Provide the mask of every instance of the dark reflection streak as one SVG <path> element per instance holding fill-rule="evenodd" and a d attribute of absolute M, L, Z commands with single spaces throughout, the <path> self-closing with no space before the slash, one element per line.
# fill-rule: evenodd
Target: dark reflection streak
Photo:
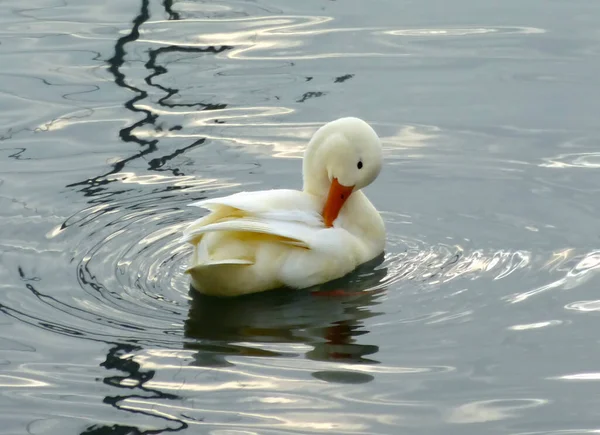
<path fill-rule="evenodd" d="M 189 150 L 205 142 L 204 137 L 194 142 L 190 145 L 176 150 L 172 153 L 168 155 L 158 158 L 152 159 L 149 163 L 150 169 L 158 171 L 162 171 L 164 169 L 160 169 L 165 163 L 179 155 L 184 153 Z M 170 170 L 175 176 L 184 175 L 178 168 Z"/>
<path fill-rule="evenodd" d="M 125 47 L 127 43 L 136 41 L 140 37 L 139 28 L 150 18 L 149 11 L 149 0 L 142 0 L 142 4 L 140 14 L 134 18 L 132 30 L 129 34 L 120 38 L 115 45 L 115 53 L 113 57 L 107 61 L 109 65 L 108 71 L 114 76 L 116 84 L 137 93 L 135 97 L 125 103 L 125 107 L 134 112 L 140 112 L 146 114 L 145 118 L 120 131 L 120 137 L 125 142 L 135 142 L 139 144 L 148 146 L 148 153 L 156 150 L 156 140 L 152 141 L 147 141 L 139 138 L 132 134 L 132 131 L 140 126 L 156 121 L 157 115 L 151 113 L 151 111 L 137 108 L 134 104 L 148 97 L 147 92 L 131 85 L 127 84 L 125 74 L 120 71 L 125 61 L 126 52 Z"/>
<path fill-rule="evenodd" d="M 135 112 L 141 112 L 146 114 L 145 118 L 120 131 L 120 137 L 125 142 L 135 142 L 147 148 L 127 158 L 121 160 L 113 164 L 112 170 L 102 175 L 79 182 L 70 184 L 65 187 L 87 186 L 82 189 L 85 196 L 96 196 L 100 192 L 105 190 L 104 186 L 117 180 L 106 180 L 107 176 L 120 172 L 130 162 L 157 151 L 158 140 L 146 141 L 135 136 L 132 132 L 137 128 L 150 123 L 155 123 L 158 116 L 149 111 L 135 107 L 135 103 L 148 97 L 148 93 L 144 91 L 126 83 L 125 76 L 120 69 L 124 62 L 125 53 L 124 44 L 134 41 L 139 37 L 139 26 L 149 18 L 148 7 L 148 0 L 144 0 L 142 4 L 142 10 L 139 16 L 133 21 L 134 26 L 130 34 L 119 39 L 115 47 L 115 55 L 108 61 L 110 65 L 109 70 L 115 77 L 115 83 L 120 86 L 135 91 L 138 95 L 125 103 L 125 107 Z M 226 104 L 207 104 L 203 103 L 185 104 L 169 104 L 165 101 L 180 90 L 167 88 L 152 82 L 152 78 L 167 72 L 166 68 L 155 63 L 159 54 L 169 52 L 185 52 L 217 54 L 234 48 L 230 46 L 215 47 L 211 46 L 204 48 L 168 46 L 149 51 L 149 58 L 144 67 L 155 71 L 144 79 L 148 85 L 158 88 L 167 94 L 158 101 L 159 104 L 168 107 L 185 106 L 190 107 L 199 106 L 206 110 L 214 110 L 226 108 Z M 158 159 L 154 159 L 149 162 L 149 169 L 158 171 L 168 161 L 180 154 L 203 143 L 205 139 L 201 138 L 190 145 L 171 154 Z M 168 170 L 175 176 L 186 175 L 176 168 Z"/>
<path fill-rule="evenodd" d="M 31 158 L 27 158 L 21 157 L 21 154 L 25 152 L 26 150 L 26 148 L 17 148 L 18 151 L 8 156 L 9 158 L 13 158 L 17 160 L 31 160 Z"/>
<path fill-rule="evenodd" d="M 347 80 L 355 76 L 353 75 L 355 74 L 345 74 L 347 75 L 340 76 L 335 78 L 334 83 L 342 83 Z"/>
<path fill-rule="evenodd" d="M 324 95 L 326 95 L 326 93 L 319 91 L 315 92 L 308 92 L 304 93 L 302 97 L 299 99 L 295 102 L 302 103 L 311 98 L 315 98 L 320 97 Z"/>
<path fill-rule="evenodd" d="M 152 140 L 154 141 L 148 142 L 149 148 L 117 162 L 113 166 L 112 170 L 102 175 L 79 182 L 69 184 L 65 187 L 69 187 L 88 186 L 81 189 L 85 197 L 92 197 L 105 190 L 104 186 L 119 180 L 117 178 L 113 179 L 107 179 L 108 176 L 119 172 L 123 170 L 127 163 L 140 158 L 156 150 L 155 144 L 159 142 L 156 140 Z M 103 203 L 107 201 L 97 201 Z"/>
<path fill-rule="evenodd" d="M 179 106 L 193 107 L 198 106 L 205 110 L 216 110 L 225 108 L 226 104 L 207 104 L 203 103 L 183 104 L 172 104 L 165 102 L 171 97 L 179 92 L 179 89 L 165 87 L 159 84 L 152 82 L 154 78 L 167 72 L 165 67 L 156 63 L 159 55 L 172 52 L 197 53 L 205 53 L 218 54 L 224 51 L 234 48 L 230 46 L 222 46 L 218 48 L 211 46 L 205 48 L 191 47 L 168 46 L 149 51 L 149 58 L 145 65 L 146 68 L 154 72 L 145 78 L 145 82 L 150 86 L 157 88 L 167 94 L 158 100 L 159 105 L 171 108 Z M 149 163 L 149 169 L 157 171 L 163 171 L 166 169 L 161 169 L 165 163 L 193 148 L 205 142 L 205 138 L 201 138 L 186 147 L 179 149 L 168 155 L 158 158 L 152 159 Z M 174 176 L 178 176 L 185 175 L 178 168 L 170 169 Z M 165 9 L 168 6 L 165 1 Z"/>
<path fill-rule="evenodd" d="M 178 427 L 173 428 L 169 427 L 158 429 L 141 430 L 135 426 L 115 425 L 91 425 L 80 435 L 116 434 L 114 433 L 148 435 L 169 432 L 177 432 L 188 428 L 188 424 L 181 420 L 150 412 L 125 408 L 123 402 L 129 399 L 153 399 L 180 400 L 179 396 L 146 387 L 143 385 L 153 379 L 156 373 L 154 370 L 142 371 L 140 364 L 134 361 L 133 357 L 125 355 L 141 350 L 141 347 L 124 344 L 115 344 L 109 351 L 104 362 L 100 365 L 108 370 L 117 369 L 127 374 L 123 376 L 108 376 L 103 379 L 103 383 L 109 386 L 129 390 L 140 390 L 151 395 L 132 394 L 128 395 L 105 396 L 103 402 L 119 410 L 160 419 L 170 422 L 178 423 Z M 127 382 L 134 381 L 133 385 Z"/>
<path fill-rule="evenodd" d="M 119 135 L 124 142 L 134 142 L 147 148 L 127 158 L 114 163 L 112 169 L 108 172 L 102 175 L 79 182 L 67 185 L 67 187 L 87 186 L 81 189 L 85 196 L 94 196 L 105 188 L 99 186 L 104 186 L 117 180 L 106 180 L 107 176 L 121 171 L 128 162 L 142 157 L 157 150 L 157 140 L 146 140 L 139 138 L 132 133 L 135 129 L 149 123 L 155 122 L 157 116 L 150 111 L 136 107 L 135 103 L 148 97 L 148 93 L 145 91 L 127 83 L 125 74 L 120 69 L 125 62 L 125 57 L 127 53 L 124 46 L 128 43 L 136 41 L 140 35 L 139 28 L 150 18 L 149 9 L 149 0 L 142 0 L 140 13 L 132 21 L 133 25 L 130 33 L 118 39 L 115 45 L 115 52 L 112 58 L 106 61 L 109 65 L 108 71 L 114 76 L 114 80 L 117 85 L 135 92 L 137 95 L 125 103 L 125 107 L 133 112 L 144 113 L 145 118 L 119 131 Z"/>
<path fill-rule="evenodd" d="M 166 12 L 167 12 L 169 16 L 169 20 L 179 20 L 181 15 L 177 12 L 173 11 L 172 6 L 173 8 L 173 0 L 163 0 L 163 5 Z"/>
<path fill-rule="evenodd" d="M 136 16 L 132 22 L 133 26 L 131 31 L 129 34 L 119 38 L 115 46 L 115 54 L 107 61 L 109 65 L 108 71 L 115 77 L 115 81 L 118 86 L 127 88 L 139 94 L 145 94 L 144 91 L 127 84 L 125 78 L 125 74 L 120 71 L 120 67 L 124 65 L 126 55 L 125 46 L 128 42 L 135 42 L 139 37 L 139 29 L 143 23 L 147 21 L 150 17 L 149 12 L 149 0 L 142 0 L 142 4 L 140 14 Z M 135 101 L 131 100 L 126 105 L 131 110 L 136 111 L 140 111 L 140 110 L 132 106 Z M 147 110 L 145 113 L 149 113 Z"/>
<path fill-rule="evenodd" d="M 203 103 L 181 104 L 170 104 L 165 101 L 179 92 L 179 89 L 165 87 L 159 84 L 154 83 L 152 79 L 167 72 L 167 69 L 161 65 L 157 65 L 157 59 L 160 54 L 175 52 L 200 53 L 205 53 L 218 54 L 233 48 L 234 47 L 225 45 L 218 48 L 211 46 L 205 48 L 172 46 L 164 47 L 149 51 L 149 60 L 145 63 L 146 68 L 155 71 L 145 79 L 146 83 L 163 91 L 167 94 L 158 101 L 160 105 L 172 108 L 175 107 L 192 107 L 197 106 L 201 107 L 205 110 L 216 110 L 223 109 L 227 106 L 224 104 L 207 104 Z"/>

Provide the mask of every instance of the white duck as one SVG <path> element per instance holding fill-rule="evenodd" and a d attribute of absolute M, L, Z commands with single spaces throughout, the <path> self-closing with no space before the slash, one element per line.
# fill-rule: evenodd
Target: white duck
<path fill-rule="evenodd" d="M 283 189 L 239 193 L 224 197 L 199 201 L 189 205 L 210 209 L 210 214 L 192 223 L 184 230 L 183 241 L 191 243 L 194 247 L 191 265 L 185 272 L 191 275 L 192 286 L 201 293 L 219 296 L 237 296 L 282 287 L 305 288 L 342 277 L 357 267 L 382 253 L 385 243 L 385 230 L 382 218 L 369 200 L 360 190 L 373 182 L 380 172 L 382 164 L 382 147 L 377 134 L 367 123 L 357 118 L 347 117 L 327 123 L 314 134 L 305 152 L 303 162 L 303 191 Z"/>

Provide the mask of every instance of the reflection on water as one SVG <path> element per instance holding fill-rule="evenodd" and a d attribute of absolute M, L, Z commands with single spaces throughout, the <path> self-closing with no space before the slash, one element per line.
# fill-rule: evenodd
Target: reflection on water
<path fill-rule="evenodd" d="M 371 310 L 379 303 L 376 297 L 386 290 L 380 284 L 387 272 L 386 268 L 375 268 L 384 261 L 382 257 L 360 267 L 350 276 L 323 285 L 318 288 L 296 291 L 284 289 L 233 299 L 226 299 L 207 297 L 192 290 L 191 308 L 185 324 L 185 337 L 195 341 L 186 341 L 185 348 L 197 350 L 195 358 L 197 364 L 202 366 L 227 365 L 227 355 L 234 354 L 253 356 L 276 356 L 291 357 L 299 354 L 283 354 L 271 351 L 261 345 L 282 343 L 299 344 L 312 349 L 304 353 L 305 358 L 318 361 L 338 361 L 346 363 L 378 363 L 363 357 L 377 353 L 377 346 L 357 343 L 358 337 L 369 333 L 364 328 L 364 320 L 377 315 Z M 223 344 L 215 346 L 215 341 Z"/>
<path fill-rule="evenodd" d="M 291 344 L 293 349 L 303 347 L 308 350 L 303 354 L 308 360 L 364 364 L 374 364 L 378 362 L 363 357 L 377 352 L 377 346 L 357 343 L 357 337 L 368 333 L 364 328 L 363 320 L 376 315 L 371 309 L 378 304 L 377 296 L 386 290 L 377 286 L 386 273 L 385 268 L 379 268 L 383 260 L 383 256 L 361 267 L 351 276 L 305 291 L 279 290 L 232 299 L 215 298 L 202 295 L 190 288 L 191 301 L 188 316 L 185 323 L 183 352 L 174 351 L 156 351 L 151 354 L 188 360 L 187 367 L 232 368 L 237 365 L 229 359 L 240 356 L 251 358 L 270 357 L 292 358 L 300 356 L 295 352 L 278 352 L 268 347 L 278 344 Z M 195 419 L 184 414 L 178 417 L 173 414 L 159 413 L 146 409 L 143 405 L 157 400 L 164 402 L 181 400 L 180 396 L 165 391 L 173 390 L 168 384 L 155 380 L 156 369 L 143 367 L 158 365 L 139 353 L 144 349 L 132 345 L 118 344 L 110 348 L 104 362 L 99 365 L 112 372 L 116 370 L 122 373 L 103 377 L 103 383 L 124 391 L 116 395 L 106 396 L 102 402 L 122 411 L 146 414 L 165 419 L 169 426 L 164 431 L 179 431 L 188 427 L 186 420 Z M 329 369 L 316 371 L 311 374 L 318 380 L 336 383 L 362 383 L 372 381 L 374 376 L 361 372 Z M 82 434 L 98 434 L 133 431 L 137 433 L 135 426 L 117 425 L 90 425 Z M 208 385 L 188 385 L 184 390 L 196 390 L 211 389 Z"/>
<path fill-rule="evenodd" d="M 171 400 L 177 400 L 178 396 L 150 388 L 144 385 L 152 380 L 155 374 L 154 370 L 143 370 L 138 363 L 128 356 L 133 350 L 140 350 L 132 346 L 123 344 L 112 347 L 101 366 L 108 370 L 118 370 L 126 375 L 105 376 L 102 383 L 124 390 L 122 394 L 105 397 L 102 402 L 119 410 L 138 413 L 143 413 L 143 410 L 131 409 L 126 402 L 137 398 Z M 137 427 L 118 424 L 106 425 L 94 424 L 80 434 L 93 435 L 99 435 L 113 433 L 141 433 L 148 434 L 157 432 L 155 431 L 140 431 Z M 157 416 L 169 422 L 174 422 L 178 424 L 175 428 L 168 427 L 159 432 L 176 432 L 189 427 L 185 422 L 165 416 Z M 132 390 L 137 393 L 131 394 L 125 393 Z"/>
<path fill-rule="evenodd" d="M 9 0 L 0 21 L 0 227 L 0 301 L 1 433 L 155 434 L 172 432 L 241 433 L 520 433 L 591 433 L 596 431 L 595 398 L 587 386 L 598 381 L 595 352 L 600 254 L 597 246 L 598 126 L 596 3 L 543 2 L 492 4 L 458 1 L 450 9 L 440 3 L 247 1 L 211 3 L 150 0 L 74 4 L 35 0 L 25 11 L 20 3 Z M 342 115 L 356 115 L 371 121 L 383 139 L 386 164 L 380 180 L 367 192 L 384 217 L 389 234 L 385 255 L 341 280 L 303 291 L 281 290 L 229 300 L 210 298 L 191 291 L 184 273 L 191 249 L 178 243 L 179 231 L 198 216 L 185 205 L 200 199 L 248 189 L 301 186 L 299 156 L 319 124 Z"/>

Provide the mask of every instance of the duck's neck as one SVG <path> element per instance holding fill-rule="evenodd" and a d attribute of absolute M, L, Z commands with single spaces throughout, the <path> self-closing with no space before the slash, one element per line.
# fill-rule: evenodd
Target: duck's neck
<path fill-rule="evenodd" d="M 321 198 L 325 200 L 328 194 L 328 190 L 331 183 L 325 171 L 321 172 L 310 171 L 307 175 L 305 170 L 304 174 L 303 187 L 303 191 L 316 197 Z"/>
<path fill-rule="evenodd" d="M 303 159 L 303 191 L 312 195 L 319 197 L 326 198 L 331 182 L 326 164 L 330 160 L 330 156 L 338 141 L 337 135 L 328 132 L 321 128 L 313 137 L 306 148 Z"/>

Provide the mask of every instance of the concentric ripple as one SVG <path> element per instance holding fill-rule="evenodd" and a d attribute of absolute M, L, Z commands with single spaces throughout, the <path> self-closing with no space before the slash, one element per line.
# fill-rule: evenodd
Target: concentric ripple
<path fill-rule="evenodd" d="M 130 331 L 138 340 L 143 337 L 157 344 L 173 342 L 168 336 L 181 335 L 183 318 L 187 315 L 189 301 L 188 284 L 184 271 L 191 247 L 179 243 L 181 229 L 186 225 L 184 215 L 189 196 L 178 194 L 177 187 L 168 182 L 166 189 L 164 184 L 153 184 L 157 188 L 145 193 L 126 193 L 96 198 L 93 205 L 70 217 L 59 227 L 51 233 L 48 237 L 79 237 L 70 261 L 76 271 L 79 284 L 86 294 L 85 298 L 77 298 L 81 309 L 87 313 L 90 321 Z"/>
<path fill-rule="evenodd" d="M 363 308 L 378 304 L 381 297 L 394 298 L 416 297 L 424 301 L 431 299 L 430 292 L 438 292 L 446 298 L 461 295 L 461 285 L 447 286 L 451 282 L 462 280 L 466 283 L 476 279 L 501 280 L 516 274 L 552 266 L 555 275 L 548 283 L 505 296 L 511 303 L 524 300 L 535 294 L 586 279 L 596 266 L 595 258 L 572 251 L 559 261 L 569 266 L 562 267 L 548 257 L 523 250 L 494 249 L 477 249 L 468 243 L 429 243 L 424 239 L 402 234 L 402 228 L 413 221 L 412 217 L 383 212 L 389 228 L 387 249 L 384 257 L 362 267 L 348 277 L 319 287 L 325 289 L 343 289 L 356 296 L 340 302 L 317 303 L 304 291 L 293 292 L 287 291 L 254 296 L 239 302 L 222 303 L 203 298 L 190 291 L 188 279 L 184 272 L 192 248 L 179 242 L 181 230 L 197 216 L 198 210 L 187 208 L 188 203 L 199 198 L 234 191 L 230 185 L 217 181 L 196 180 L 192 177 L 140 177 L 127 172 L 110 176 L 120 184 L 118 189 L 95 196 L 88 207 L 71 216 L 49 233 L 47 238 L 68 240 L 73 249 L 68 260 L 83 292 L 70 292 L 70 300 L 45 297 L 47 305 L 62 312 L 61 317 L 48 312 L 43 316 L 55 320 L 39 322 L 44 327 L 94 339 L 139 343 L 150 343 L 154 346 L 179 348 L 184 343 L 236 337 L 243 328 L 252 327 L 264 330 L 251 338 L 255 344 L 267 339 L 282 342 L 304 341 L 293 331 L 350 319 L 354 322 L 377 314 Z M 431 310 L 414 314 L 413 320 L 436 322 L 460 318 L 465 311 L 441 311 L 429 302 Z M 351 358 L 363 358 L 370 350 L 361 347 Z M 303 321 L 296 321 L 298 313 L 302 313 Z M 409 321 L 398 317 L 397 322 Z"/>

